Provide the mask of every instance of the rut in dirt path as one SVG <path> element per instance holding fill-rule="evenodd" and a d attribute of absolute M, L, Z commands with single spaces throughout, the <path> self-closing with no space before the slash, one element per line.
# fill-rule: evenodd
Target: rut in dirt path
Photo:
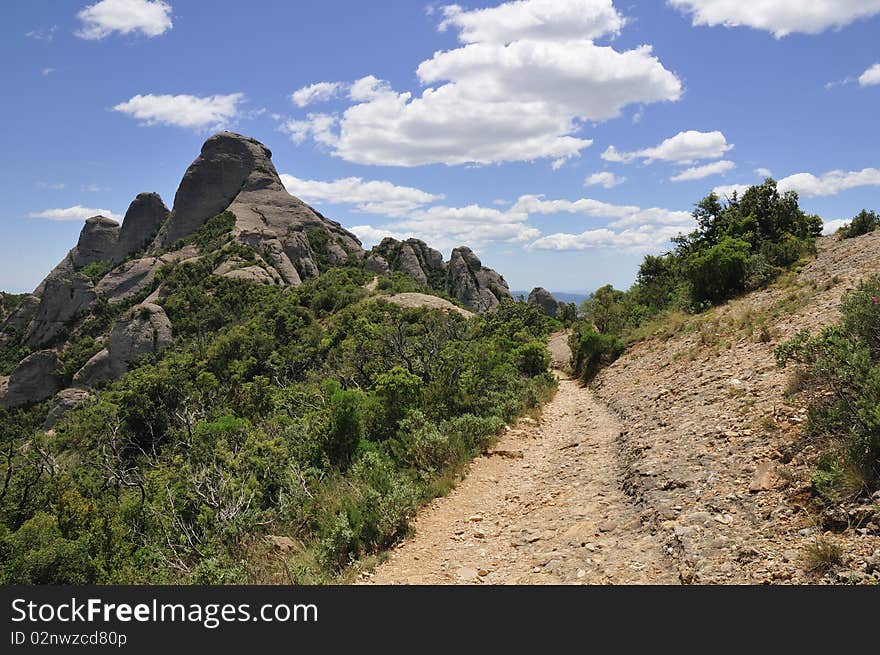
<path fill-rule="evenodd" d="M 435 500 L 414 520 L 414 534 L 391 553 L 389 559 L 363 578 L 372 584 L 548 584 L 571 583 L 657 584 L 678 582 L 677 572 L 656 537 L 641 524 L 640 515 L 619 486 L 615 441 L 621 430 L 616 418 L 589 391 L 558 371 L 559 391 L 545 408 L 540 423 L 525 419 L 506 433 L 492 451 L 474 462 L 467 477 L 448 496 Z M 567 360 L 564 335 L 554 335 L 550 345 L 556 367 Z"/>

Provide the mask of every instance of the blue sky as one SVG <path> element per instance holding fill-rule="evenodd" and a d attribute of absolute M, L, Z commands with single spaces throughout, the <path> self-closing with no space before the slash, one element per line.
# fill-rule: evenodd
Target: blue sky
<path fill-rule="evenodd" d="M 136 193 L 156 190 L 170 207 L 178 182 L 207 135 L 226 128 L 258 138 L 272 149 L 276 166 L 290 190 L 356 232 L 368 246 L 384 234 L 421 237 L 447 254 L 454 245 L 469 244 L 516 289 L 592 290 L 607 281 L 626 288 L 645 252 L 663 252 L 671 235 L 688 228 L 692 205 L 715 187 L 724 192 L 772 176 L 801 193 L 802 205 L 834 226 L 865 208 L 880 208 L 877 113 L 880 96 L 880 0 L 842 0 L 806 5 L 800 0 L 650 0 L 643 2 L 600 0 L 463 0 L 457 5 L 392 0 L 299 2 L 218 0 L 35 0 L 7 7 L 0 50 L 6 101 L 0 107 L 4 136 L 0 290 L 30 291 L 75 242 L 83 220 L 95 210 L 121 216 Z"/>

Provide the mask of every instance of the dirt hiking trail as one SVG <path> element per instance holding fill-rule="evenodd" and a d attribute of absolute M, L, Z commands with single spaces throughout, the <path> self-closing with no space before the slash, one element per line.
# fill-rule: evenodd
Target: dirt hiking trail
<path fill-rule="evenodd" d="M 370 573 L 361 574 L 362 584 L 616 584 L 679 583 L 677 571 L 666 555 L 659 539 L 643 526 L 639 512 L 620 488 L 616 444 L 621 428 L 615 417 L 586 389 L 560 371 L 569 359 L 565 333 L 552 336 L 550 346 L 559 383 L 558 394 L 545 408 L 540 422 L 526 418 L 510 429 L 488 453 L 474 461 L 466 478 L 447 496 L 431 502 L 414 521 L 414 534 L 391 552 L 389 559 Z"/>

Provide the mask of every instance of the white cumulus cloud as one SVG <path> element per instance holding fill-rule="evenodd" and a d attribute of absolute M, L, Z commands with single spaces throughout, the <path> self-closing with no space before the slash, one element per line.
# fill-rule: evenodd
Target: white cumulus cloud
<path fill-rule="evenodd" d="M 880 169 L 874 168 L 866 168 L 859 171 L 850 171 L 834 170 L 819 176 L 809 173 L 798 173 L 779 180 L 778 187 L 780 191 L 793 190 L 804 196 L 825 196 L 836 195 L 841 192 L 853 188 L 869 186 L 880 186 Z"/>
<path fill-rule="evenodd" d="M 861 19 L 880 14 L 880 0 L 668 0 L 669 5 L 692 15 L 694 25 L 738 27 L 743 26 L 771 32 L 777 39 L 793 33 L 818 34 L 832 27 L 839 28 Z"/>
<path fill-rule="evenodd" d="M 366 181 L 356 176 L 327 182 L 314 180 L 304 180 L 288 174 L 281 174 L 280 178 L 288 192 L 309 203 L 354 204 L 358 212 L 396 216 L 403 216 L 423 206 L 443 199 L 443 194 L 432 194 L 416 188 L 396 185 L 387 181 Z"/>
<path fill-rule="evenodd" d="M 172 28 L 172 8 L 168 3 L 161 0 L 102 0 L 83 9 L 76 15 L 83 24 L 76 35 L 83 39 L 94 40 L 102 39 L 116 32 L 125 35 L 138 32 L 148 37 L 159 36 Z"/>
<path fill-rule="evenodd" d="M 705 165 L 689 168 L 669 179 L 674 182 L 680 182 L 698 180 L 714 175 L 725 173 L 735 168 L 735 163 L 728 160 L 722 160 Z"/>
<path fill-rule="evenodd" d="M 464 43 L 499 43 L 504 44 L 523 39 L 546 40 L 555 41 L 577 39 L 595 39 L 608 34 L 618 34 L 626 21 L 616 10 L 611 0 L 518 0 L 489 8 L 466 11 L 457 5 L 450 5 L 443 8 L 444 19 L 439 28 L 444 30 L 451 26 L 459 29 L 459 39 Z"/>
<path fill-rule="evenodd" d="M 397 238 L 419 238 L 436 248 L 443 250 L 464 244 L 479 247 L 494 243 L 526 243 L 540 236 L 539 230 L 527 224 L 528 215 L 511 210 L 505 211 L 472 204 L 461 207 L 437 205 L 414 211 L 405 218 L 379 227 L 364 225 L 351 228 L 365 243 L 375 243 L 383 236 L 393 236 Z"/>
<path fill-rule="evenodd" d="M 318 143 L 329 146 L 334 146 L 337 141 L 337 136 L 333 130 L 338 121 L 337 117 L 331 114 L 319 113 L 309 113 L 305 120 L 289 120 L 283 123 L 280 128 L 282 132 L 287 133 L 295 144 L 302 144 L 306 139 L 311 139 Z"/>
<path fill-rule="evenodd" d="M 337 95 L 344 85 L 339 82 L 321 82 L 303 87 L 294 92 L 291 96 L 292 102 L 297 106 L 302 108 L 315 103 L 327 101 Z"/>
<path fill-rule="evenodd" d="M 574 201 L 566 200 L 547 200 L 543 196 L 529 195 L 520 198 L 511 210 L 531 214 L 579 214 L 597 218 L 612 219 L 607 225 L 576 233 L 560 232 L 544 236 L 529 244 L 528 249 L 559 251 L 601 248 L 614 248 L 637 253 L 658 252 L 668 248 L 671 239 L 679 234 L 691 232 L 695 226 L 694 217 L 688 212 L 671 210 L 655 207 L 643 209 L 637 206 L 621 206 L 585 198 Z"/>
<path fill-rule="evenodd" d="M 579 134 L 585 123 L 615 118 L 626 105 L 679 100 L 683 88 L 679 79 L 662 65 L 647 44 L 623 52 L 593 42 L 599 36 L 616 34 L 624 23 L 608 1 L 590 0 L 551 2 L 544 0 L 518 0 L 482 10 L 466 11 L 456 7 L 445 7 L 441 28 L 458 28 L 462 47 L 438 52 L 418 66 L 417 75 L 424 88 L 420 93 L 396 91 L 386 82 L 372 75 L 353 82 L 348 92 L 353 104 L 340 115 L 331 153 L 346 160 L 363 164 L 409 166 L 442 163 L 447 165 L 572 158 L 593 143 Z M 290 134 L 301 142 L 305 131 L 298 129 Z"/>
<path fill-rule="evenodd" d="M 138 95 L 113 107 L 114 110 L 128 115 L 140 121 L 145 125 L 166 125 L 194 129 L 218 129 L 231 124 L 239 115 L 239 105 L 246 98 L 241 92 L 225 95 L 217 95 L 202 97 L 190 95 Z"/>
<path fill-rule="evenodd" d="M 823 229 L 822 234 L 827 235 L 834 234 L 837 230 L 845 225 L 847 225 L 850 221 L 846 219 L 835 219 L 831 220 L 827 220 L 823 221 Z"/>
<path fill-rule="evenodd" d="M 619 177 L 612 172 L 605 172 L 594 173 L 586 178 L 584 182 L 585 186 L 593 186 L 598 185 L 608 189 L 613 188 L 625 182 L 627 178 L 623 177 Z"/>
<path fill-rule="evenodd" d="M 556 251 L 578 251 L 601 248 L 612 248 L 633 253 L 641 253 L 660 252 L 667 248 L 672 238 L 682 233 L 682 229 L 671 226 L 646 225 L 642 227 L 617 231 L 607 228 L 597 228 L 578 233 L 559 233 L 547 235 L 533 242 L 528 248 L 535 250 Z"/>
<path fill-rule="evenodd" d="M 627 163 L 642 158 L 647 164 L 658 160 L 675 162 L 684 164 L 702 160 L 720 158 L 735 146 L 728 143 L 724 134 L 720 131 L 704 132 L 688 130 L 666 139 L 657 146 L 630 152 L 620 152 L 613 146 L 609 146 L 600 157 L 609 162 Z"/>
<path fill-rule="evenodd" d="M 869 68 L 860 75 L 858 79 L 860 86 L 865 87 L 880 84 L 880 63 L 877 63 Z"/>
<path fill-rule="evenodd" d="M 734 184 L 730 185 L 723 185 L 715 187 L 712 192 L 720 198 L 725 199 L 732 198 L 735 192 L 739 198 L 749 189 L 751 185 L 743 184 Z"/>
<path fill-rule="evenodd" d="M 556 199 L 549 200 L 541 195 L 525 195 L 520 197 L 510 210 L 511 213 L 527 216 L 534 214 L 548 215 L 557 214 L 577 214 L 595 218 L 614 219 L 608 224 L 612 227 L 625 227 L 655 225 L 678 226 L 690 226 L 694 219 L 688 212 L 654 208 L 643 209 L 637 206 L 617 205 L 586 198 L 576 200 Z"/>
<path fill-rule="evenodd" d="M 42 218 L 57 221 L 81 221 L 94 216 L 102 216 L 116 220 L 120 220 L 121 216 L 118 214 L 106 209 L 85 207 L 78 205 L 72 207 L 48 209 L 41 211 L 28 214 L 32 218 Z"/>

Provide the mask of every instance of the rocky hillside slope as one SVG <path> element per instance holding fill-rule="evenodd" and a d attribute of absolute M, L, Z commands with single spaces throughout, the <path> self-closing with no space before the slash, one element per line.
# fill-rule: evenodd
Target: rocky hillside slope
<path fill-rule="evenodd" d="M 853 239 L 820 238 L 816 260 L 771 287 L 730 302 L 703 315 L 668 322 L 599 375 L 595 385 L 600 398 L 618 413 L 624 428 L 618 441 L 624 487 L 641 509 L 642 521 L 658 532 L 677 565 L 681 581 L 691 583 L 858 582 L 880 567 L 880 501 L 818 516 L 811 510 L 810 476 L 815 447 L 803 440 L 801 427 L 806 418 L 805 399 L 799 397 L 793 372 L 777 368 L 772 350 L 804 328 L 814 332 L 837 321 L 840 297 L 865 277 L 880 272 L 880 231 Z M 823 577 L 810 572 L 805 553 L 822 538 L 842 546 L 844 564 Z"/>
<path fill-rule="evenodd" d="M 367 254 L 357 237 L 286 191 L 273 164 L 270 150 L 254 139 L 228 132 L 210 136 L 184 175 L 170 211 L 156 193 L 140 193 L 131 204 L 121 224 L 99 215 L 86 220 L 77 243 L 36 289 L 8 309 L 5 295 L 0 332 L 0 355 L 18 364 L 0 374 L 0 407 L 16 407 L 55 398 L 46 427 L 64 410 L 87 397 L 87 390 L 123 375 L 137 360 L 173 344 L 174 329 L 163 308 L 162 274 L 175 265 L 195 262 L 221 251 L 213 274 L 254 284 L 296 286 L 338 266 L 364 267 L 380 276 L 398 271 L 414 279 L 427 293 L 444 293 L 475 312 L 489 311 L 510 294 L 501 275 L 485 267 L 468 247 L 455 248 L 448 263 L 439 252 L 414 239 L 402 243 L 388 238 Z M 231 239 L 217 240 L 220 234 L 231 234 Z"/>

